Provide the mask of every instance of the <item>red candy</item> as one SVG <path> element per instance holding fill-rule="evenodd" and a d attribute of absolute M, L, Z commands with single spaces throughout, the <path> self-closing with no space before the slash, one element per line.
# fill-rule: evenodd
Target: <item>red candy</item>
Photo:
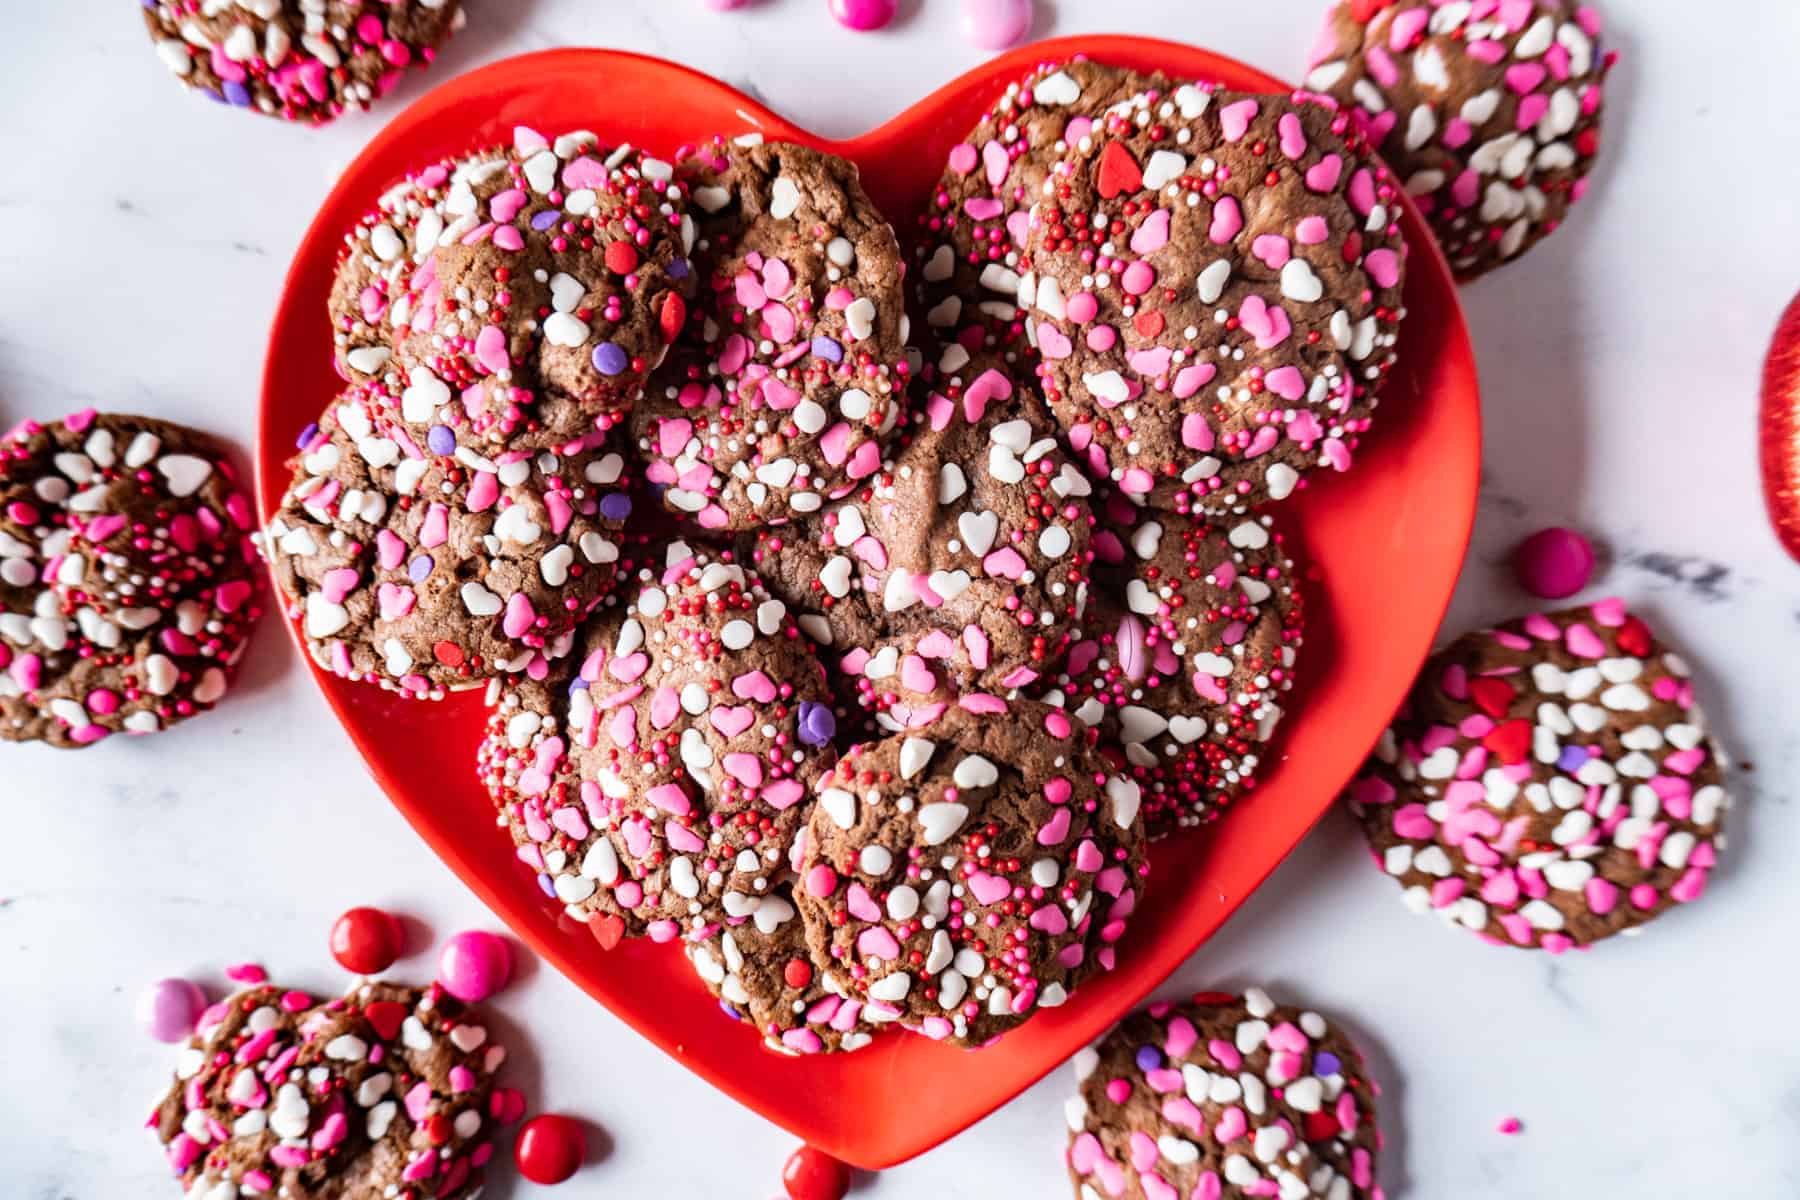
<path fill-rule="evenodd" d="M 1765 360 L 1761 387 L 1760 454 L 1764 492 L 1769 517 L 1784 547 L 1796 560 L 1800 560 L 1800 295 L 1796 296 L 1783 314 Z"/>
<path fill-rule="evenodd" d="M 374 975 L 388 968 L 400 956 L 403 946 L 403 935 L 398 921 L 388 913 L 372 907 L 356 907 L 345 912 L 334 922 L 330 934 L 330 949 L 333 956 L 345 969 L 363 975 Z"/>
<path fill-rule="evenodd" d="M 841 1200 L 848 1192 L 851 1176 L 847 1165 L 810 1146 L 802 1146 L 791 1155 L 784 1166 L 782 1180 L 790 1200 Z"/>
<path fill-rule="evenodd" d="M 586 1152 L 585 1135 L 578 1121 L 560 1115 L 547 1114 L 537 1116 L 522 1126 L 514 1142 L 514 1156 L 519 1173 L 534 1183 L 552 1185 L 564 1182 L 575 1174 L 581 1165 Z"/>

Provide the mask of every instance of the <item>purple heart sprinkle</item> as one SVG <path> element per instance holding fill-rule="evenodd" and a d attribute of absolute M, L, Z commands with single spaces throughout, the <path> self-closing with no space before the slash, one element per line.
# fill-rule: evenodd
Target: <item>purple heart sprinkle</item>
<path fill-rule="evenodd" d="M 814 356 L 834 363 L 841 363 L 843 359 L 843 347 L 836 341 L 826 336 L 819 336 L 812 339 L 811 344 L 811 351 Z"/>
<path fill-rule="evenodd" d="M 819 747 L 828 744 L 836 734 L 836 722 L 834 714 L 828 706 L 814 701 L 807 700 L 800 703 L 798 736 L 803 743 L 810 746 Z"/>
<path fill-rule="evenodd" d="M 667 273 L 671 279 L 683 280 L 688 277 L 691 269 L 689 262 L 684 258 L 678 257 L 671 260 L 666 269 Z"/>
<path fill-rule="evenodd" d="M 305 450 L 319 431 L 319 427 L 316 422 L 307 425 L 301 432 L 296 443 L 297 449 Z"/>
<path fill-rule="evenodd" d="M 456 441 L 454 432 L 447 425 L 437 424 L 430 428 L 427 439 L 428 445 L 433 452 L 439 455 L 450 455 L 456 450 Z"/>
<path fill-rule="evenodd" d="M 1140 1071 L 1149 1072 L 1161 1068 L 1164 1062 L 1164 1056 L 1158 1048 L 1152 1045 L 1143 1045 L 1138 1048 L 1135 1055 L 1135 1061 Z"/>
<path fill-rule="evenodd" d="M 224 93 L 227 100 L 234 105 L 240 107 L 249 107 L 252 101 L 251 93 L 243 84 L 233 81 L 229 81 L 224 84 Z"/>
<path fill-rule="evenodd" d="M 413 558 L 408 565 L 408 575 L 412 582 L 417 583 L 423 582 L 432 572 L 435 565 L 433 560 L 430 556 L 421 554 Z"/>
<path fill-rule="evenodd" d="M 558 219 L 558 212 L 553 209 L 548 209 L 535 215 L 531 219 L 531 227 L 535 230 L 541 232 L 550 228 L 555 225 Z"/>
<path fill-rule="evenodd" d="M 1314 1056 L 1313 1073 L 1321 1077 L 1335 1075 L 1341 1072 L 1342 1067 L 1341 1060 L 1331 1052 L 1321 1051 Z"/>
<path fill-rule="evenodd" d="M 603 517 L 610 521 L 624 521 L 631 515 L 632 503 L 628 495 L 621 493 L 615 493 L 604 496 L 600 502 L 600 510 Z"/>
<path fill-rule="evenodd" d="M 1575 745 L 1568 745 L 1563 748 L 1557 764 L 1560 769 L 1571 774 L 1575 773 L 1590 760 L 1590 755 L 1584 747 Z"/>

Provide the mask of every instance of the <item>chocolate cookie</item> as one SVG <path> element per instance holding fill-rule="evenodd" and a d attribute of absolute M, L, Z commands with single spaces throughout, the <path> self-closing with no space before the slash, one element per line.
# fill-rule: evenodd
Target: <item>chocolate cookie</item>
<path fill-rule="evenodd" d="M 500 674 L 522 671 L 566 651 L 568 636 L 611 585 L 623 525 L 632 511 L 623 459 L 599 433 L 562 449 L 487 460 L 466 449 L 451 457 L 411 457 L 410 448 L 376 430 L 352 389 L 299 438 L 292 485 L 261 539 L 274 575 L 319 667 L 333 674 L 424 699 L 471 687 Z"/>
<path fill-rule="evenodd" d="M 1141 93 L 1168 87 L 1166 80 L 1079 58 L 1038 63 L 1005 91 L 965 140 L 954 146 L 926 211 L 921 214 L 914 247 L 916 296 L 936 346 L 931 357 L 937 372 L 948 376 L 973 369 L 970 379 L 992 366 L 1027 376 L 1036 357 L 1025 339 L 1025 314 L 1017 308 L 1022 256 L 1026 245 L 1030 212 L 1053 165 L 1087 134 L 1106 110 Z"/>
<path fill-rule="evenodd" d="M 481 755 L 481 772 L 524 862 L 538 873 L 540 886 L 579 920 L 605 919 L 614 931 L 663 939 L 756 915 L 787 871 L 812 779 L 832 762 L 833 720 L 821 666 L 782 602 L 769 596 L 755 575 L 734 564 L 710 560 L 675 542 L 660 571 L 642 567 L 619 599 L 584 626 L 565 672 L 553 672 L 546 683 L 517 680 L 499 694 Z"/>
<path fill-rule="evenodd" d="M 1048 401 L 1089 469 L 1140 503 L 1234 513 L 1291 494 L 1314 468 L 1348 469 L 1394 355 L 1404 264 L 1397 185 L 1368 150 L 1348 117 L 1306 97 L 1252 96 L 1188 84 L 1168 94 L 1146 93 L 1110 110 L 1055 168 L 1035 209 L 1020 303 L 1035 312 L 1032 328 Z"/>
<path fill-rule="evenodd" d="M 880 727 L 893 731 L 934 721 L 956 696 L 976 692 L 1004 693 L 1029 686 L 1055 669 L 1076 633 L 1088 590 L 1091 485 L 1060 449 L 1055 426 L 1036 394 L 992 368 L 969 387 L 930 393 L 870 489 L 813 519 L 739 539 L 744 554 L 791 607 L 812 617 L 801 626 L 826 646 L 851 705 L 876 715 Z"/>
<path fill-rule="evenodd" d="M 47 425 L 28 420 L 0 438 L 0 740 L 42 740 L 63 748 L 85 747 L 113 733 L 152 734 L 213 707 L 224 693 L 261 609 L 256 584 L 260 576 L 249 539 L 255 521 L 250 505 L 219 445 L 197 431 L 149 418 L 84 410 Z"/>
<path fill-rule="evenodd" d="M 855 1051 L 873 1040 L 876 1021 L 891 1020 L 900 1014 L 889 1006 L 867 1004 L 835 992 L 810 959 L 804 928 L 785 889 L 763 903 L 750 921 L 717 928 L 685 948 L 689 960 L 727 1015 L 755 1026 L 770 1049 L 789 1055 Z"/>
<path fill-rule="evenodd" d="M 294 1200 L 329 1200 L 399 1196 L 453 1200 L 478 1194 L 492 1149 L 488 1140 L 503 1117 L 516 1118 L 524 1108 L 518 1093 L 493 1087 L 493 1077 L 506 1055 L 484 1027 L 436 984 L 424 989 L 364 981 L 343 998 L 322 1002 L 303 992 L 262 985 L 239 992 L 208 1009 L 177 1063 L 174 1082 L 149 1119 L 176 1175 L 190 1197 L 278 1196 Z"/>
<path fill-rule="evenodd" d="M 1723 820 L 1731 802 L 1722 785 L 1725 759 L 1709 737 L 1685 664 L 1616 598 L 1586 607 L 1527 617 L 1462 637 L 1429 660 L 1405 706 L 1348 792 L 1380 866 L 1402 883 L 1410 909 L 1435 912 L 1493 942 L 1560 952 L 1638 927 L 1671 907 L 1700 898 L 1724 840 Z"/>
<path fill-rule="evenodd" d="M 395 185 L 348 236 L 329 302 L 339 372 L 351 382 L 382 385 L 366 392 L 373 420 L 389 435 L 447 455 L 460 443 L 490 457 L 505 451 L 554 448 L 617 424 L 687 317 L 678 284 L 687 277 L 692 228 L 686 218 L 686 193 L 668 164 L 625 147 L 607 148 L 585 130 L 549 139 L 521 125 L 510 145 L 430 165 Z"/>
<path fill-rule="evenodd" d="M 1115 946 L 1136 903 L 1146 869 L 1138 786 L 1113 774 L 1083 746 L 1078 726 L 1059 710 L 1021 699 L 981 715 L 953 706 L 934 725 L 851 749 L 820 781 L 798 863 L 796 895 L 814 960 L 844 993 L 897 1007 L 905 1024 L 930 1037 L 978 1047 L 1026 1020 L 1040 1008 L 1059 1006 L 1083 980 L 1114 965 Z"/>
<path fill-rule="evenodd" d="M 431 64 L 440 45 L 466 21 L 460 0 L 227 0 L 142 0 L 143 18 L 163 62 L 180 81 L 220 102 L 293 121 L 322 125 L 349 109 L 365 109 L 392 89 L 409 66 Z"/>
<path fill-rule="evenodd" d="M 1356 1046 L 1317 1013 L 1276 1004 L 1259 988 L 1239 996 L 1201 992 L 1184 1004 L 1157 1003 L 1128 1017 L 1073 1061 L 1079 1091 L 1065 1106 L 1070 1138 L 1066 1159 L 1077 1200 L 1183 1200 L 1249 1200 L 1260 1197 L 1382 1200 L 1374 1161 L 1382 1140 L 1374 1118 L 1379 1087 L 1369 1079 Z"/>
<path fill-rule="evenodd" d="M 1617 56 L 1601 47 L 1602 18 L 1594 8 L 1568 0 L 1508 0 L 1498 3 L 1442 3 L 1437 0 L 1387 0 L 1372 17 L 1360 21 L 1347 1 L 1333 4 L 1306 80 L 1308 88 L 1331 95 L 1358 114 L 1364 128 L 1419 205 L 1459 277 L 1471 279 L 1518 256 L 1559 227 L 1584 190 L 1599 149 L 1604 78 Z"/>
<path fill-rule="evenodd" d="M 1052 699 L 1096 731 L 1102 748 L 1118 747 L 1125 772 L 1142 787 L 1145 824 L 1152 839 L 1215 819 L 1235 798 L 1254 787 L 1265 749 L 1284 714 L 1280 697 L 1291 688 L 1303 630 L 1303 609 L 1296 571 L 1282 536 L 1268 515 L 1214 519 L 1201 515 L 1137 510 L 1118 503 L 1106 507 L 1111 520 L 1095 538 L 1101 561 L 1084 626 L 1089 636 L 1073 648 Z"/>
<path fill-rule="evenodd" d="M 697 295 L 689 330 L 652 382 L 630 425 L 651 483 L 662 488 L 667 507 L 709 530 L 741 530 L 818 511 L 827 500 L 846 496 L 880 467 L 883 440 L 901 415 L 909 373 L 901 256 L 894 233 L 862 188 L 857 167 L 846 160 L 793 144 L 716 141 L 684 159 L 680 176 L 690 185 L 699 235 L 696 251 Z"/>

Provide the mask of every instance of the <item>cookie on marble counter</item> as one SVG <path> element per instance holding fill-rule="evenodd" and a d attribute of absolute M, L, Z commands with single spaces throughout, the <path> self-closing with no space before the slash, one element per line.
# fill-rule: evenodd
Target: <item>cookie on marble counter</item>
<path fill-rule="evenodd" d="M 993 365 L 1020 377 L 1029 377 L 1036 355 L 1025 339 L 1024 313 L 1017 308 L 1022 256 L 1026 246 L 1029 214 L 1053 165 L 1088 132 L 1107 109 L 1142 93 L 1168 88 L 1167 79 L 1079 58 L 1038 63 L 1007 88 L 966 138 L 951 148 L 944 171 L 914 232 L 912 286 L 935 346 L 931 356 L 936 372 L 950 376 L 969 369 L 971 355 L 979 362 L 969 379 Z"/>
<path fill-rule="evenodd" d="M 835 726 L 821 664 L 787 609 L 745 568 L 705 557 L 676 542 L 656 567 L 639 567 L 616 599 L 582 628 L 565 670 L 500 688 L 481 756 L 482 774 L 524 862 L 538 874 L 541 887 L 579 920 L 616 919 L 618 932 L 665 940 L 756 915 L 788 872 L 796 834 L 805 822 L 812 780 L 832 763 Z"/>
<path fill-rule="evenodd" d="M 466 448 L 424 456 L 374 427 L 358 397 L 373 389 L 353 387 L 300 435 L 291 488 L 261 537 L 272 571 L 316 663 L 330 673 L 418 698 L 435 698 L 500 675 L 522 671 L 565 653 L 571 633 L 611 585 L 631 502 L 623 458 L 600 433 L 554 451 L 485 458 Z"/>
<path fill-rule="evenodd" d="M 688 316 L 680 286 L 688 277 L 692 233 L 684 186 L 674 180 L 671 165 L 627 147 L 604 147 L 591 132 L 574 131 L 552 139 L 519 125 L 509 146 L 488 148 L 422 168 L 396 184 L 347 236 L 329 302 L 339 373 L 354 383 L 382 385 L 368 397 L 391 401 L 370 413 L 389 435 L 448 454 L 438 443 L 468 445 L 484 455 L 557 447 L 618 424 Z"/>
<path fill-rule="evenodd" d="M 1292 687 L 1303 636 L 1303 600 L 1287 540 L 1269 514 L 1222 518 L 1136 509 L 1115 499 L 1101 506 L 1104 520 L 1095 540 L 1100 559 L 1084 625 L 1087 636 L 1069 651 L 1067 669 L 1046 699 L 1062 705 L 1124 756 L 1124 770 L 1142 786 L 1145 824 L 1152 839 L 1215 819 L 1233 800 L 1253 788 L 1284 710 L 1283 695 Z"/>
<path fill-rule="evenodd" d="M 288 120 L 322 125 L 349 109 L 365 109 L 392 89 L 409 67 L 430 65 L 441 45 L 466 22 L 461 0 L 234 0 L 143 0 L 143 18 L 164 65 L 186 85 L 220 102 Z"/>
<path fill-rule="evenodd" d="M 1468 280 L 1512 260 L 1560 227 L 1585 190 L 1600 147 L 1605 77 L 1617 55 L 1603 48 L 1600 13 L 1577 0 L 1520 0 L 1444 3 L 1433 0 L 1388 0 L 1359 20 L 1356 5 L 1340 0 L 1332 5 L 1305 84 L 1356 111 L 1370 137 L 1420 207 L 1457 275 Z"/>
<path fill-rule="evenodd" d="M 478 1195 L 493 1148 L 489 1142 L 502 1117 L 523 1112 L 518 1094 L 493 1086 L 505 1052 L 482 1023 L 436 983 L 425 989 L 364 980 L 342 998 L 322 1001 L 300 991 L 262 985 L 240 991 L 208 1009 L 177 1063 L 174 1080 L 149 1119 L 172 1168 L 189 1197 L 280 1196 L 297 1200 L 329 1200 L 403 1195 L 452 1200 Z"/>
<path fill-rule="evenodd" d="M 796 895 L 814 960 L 844 994 L 898 1008 L 903 1024 L 934 1039 L 980 1047 L 1044 1008 L 1059 1006 L 1088 977 L 1114 966 L 1116 947 L 1145 882 L 1144 834 L 1137 784 L 1113 774 L 1085 746 L 1077 723 L 1055 708 L 1020 699 L 977 714 L 954 706 L 932 725 L 853 748 L 821 779 L 797 865 Z"/>
<path fill-rule="evenodd" d="M 868 1004 L 836 992 L 811 960 L 803 926 L 786 888 L 760 906 L 752 919 L 715 928 L 685 947 L 688 958 L 725 1013 L 756 1028 L 769 1048 L 789 1055 L 853 1051 L 868 1045 L 884 1021 L 891 1021 L 900 1014 L 890 1006 Z"/>
<path fill-rule="evenodd" d="M 1201 993 L 1182 1003 L 1159 1002 L 1132 1014 L 1073 1060 L 1078 1090 L 1065 1107 L 1070 1141 L 1065 1157 L 1077 1199 L 1124 1198 L 1131 1200 L 1247 1200 L 1257 1197 L 1381 1200 L 1375 1160 L 1382 1141 L 1376 1122 L 1377 1085 L 1369 1078 L 1357 1046 L 1316 1012 L 1276 1004 L 1259 988 L 1242 994 Z"/>
<path fill-rule="evenodd" d="M 1062 450 L 1053 421 L 1035 391 L 991 368 L 969 385 L 931 392 L 895 439 L 894 454 L 867 489 L 812 519 L 740 538 L 740 552 L 801 616 L 801 627 L 822 644 L 852 707 L 873 714 L 879 728 L 891 731 L 932 722 L 959 694 L 1016 692 L 1052 674 L 1077 635 L 1088 592 L 1091 484 Z"/>
<path fill-rule="evenodd" d="M 910 371 L 906 350 L 909 331 L 902 286 L 903 264 L 894 232 L 863 189 L 855 163 L 801 146 L 750 139 L 704 145 L 683 159 L 679 176 L 689 186 L 697 229 L 694 306 L 688 330 L 655 377 L 631 420 L 632 434 L 669 509 L 710 530 L 742 530 L 815 512 L 828 501 L 848 495 L 880 467 L 885 439 L 902 414 Z"/>
<path fill-rule="evenodd" d="M 1473 930 L 1493 943 L 1560 952 L 1635 930 L 1672 907 L 1699 899 L 1724 842 L 1726 760 L 1710 737 L 1686 664 L 1618 599 L 1528 617 L 1466 635 L 1432 657 L 1348 796 L 1381 867 L 1402 884 L 1407 906 Z"/>
<path fill-rule="evenodd" d="M 1166 95 L 1151 92 L 1109 110 L 1047 178 L 1033 215 L 1020 301 L 1030 312 L 1047 400 L 1088 469 L 1137 501 L 1167 508 L 1235 513 L 1292 494 L 1315 469 L 1348 470 L 1393 362 L 1405 261 L 1398 184 L 1369 150 L 1349 117 L 1308 96 L 1254 96 L 1185 83 Z"/>
<path fill-rule="evenodd" d="M 64 749 L 89 745 L 113 733 L 152 734 L 213 707 L 222 698 L 262 607 L 257 593 L 260 574 L 250 540 L 255 516 L 220 445 L 200 432 L 149 418 L 84 410 L 47 425 L 28 420 L 0 437 L 0 740 L 42 740 Z"/>

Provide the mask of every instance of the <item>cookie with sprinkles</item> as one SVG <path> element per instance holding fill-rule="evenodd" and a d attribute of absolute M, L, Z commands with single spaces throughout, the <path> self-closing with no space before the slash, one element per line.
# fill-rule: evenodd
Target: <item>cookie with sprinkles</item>
<path fill-rule="evenodd" d="M 1203 992 L 1182 1003 L 1158 1002 L 1129 1016 L 1072 1061 L 1078 1088 L 1065 1107 L 1070 1140 L 1065 1158 L 1078 1200 L 1247 1200 L 1260 1196 L 1288 1200 L 1382 1200 L 1375 1160 L 1382 1141 L 1376 1122 L 1377 1085 L 1369 1078 L 1359 1049 L 1316 1012 L 1277 1004 L 1261 989 L 1250 988 L 1242 996 Z"/>
<path fill-rule="evenodd" d="M 220 446 L 203 433 L 150 418 L 85 410 L 48 424 L 26 421 L 0 437 L 0 740 L 42 740 L 64 749 L 88 746 L 114 733 L 152 734 L 210 709 L 223 697 L 261 609 L 251 506 Z"/>
<path fill-rule="evenodd" d="M 348 235 L 329 302 L 339 373 L 354 383 L 379 383 L 368 399 L 389 401 L 370 414 L 391 436 L 436 449 L 439 443 L 468 445 L 485 454 L 556 446 L 617 425 L 688 316 L 679 285 L 688 277 L 692 230 L 686 214 L 686 194 L 669 164 L 626 147 L 608 148 L 584 130 L 551 139 L 520 125 L 511 144 L 428 165 L 394 185 Z"/>
<path fill-rule="evenodd" d="M 756 1028 L 769 1049 L 789 1055 L 855 1051 L 870 1043 L 881 1023 L 899 1017 L 893 1006 L 871 1004 L 839 994 L 812 962 L 801 922 L 789 895 L 777 895 L 764 902 L 751 920 L 719 927 L 685 947 L 688 958 L 725 1013 Z"/>
<path fill-rule="evenodd" d="M 906 348 L 909 330 L 902 289 L 903 264 L 895 234 L 862 187 L 855 163 L 793 144 L 747 140 L 710 142 L 684 158 L 679 176 L 690 186 L 698 233 L 694 311 L 687 333 L 654 379 L 631 421 L 632 434 L 669 509 L 710 530 L 742 530 L 818 511 L 825 502 L 848 495 L 880 468 L 884 440 L 902 414 L 910 371 Z"/>
<path fill-rule="evenodd" d="M 272 1195 L 302 1200 L 384 1196 L 458 1200 L 479 1194 L 498 1126 L 523 1114 L 519 1093 L 493 1084 L 506 1053 L 483 1024 L 437 984 L 424 989 L 364 980 L 343 997 L 323 1002 L 301 991 L 256 985 L 209 1007 L 177 1061 L 174 1080 L 147 1122 L 163 1145 L 169 1164 L 189 1197 Z"/>
<path fill-rule="evenodd" d="M 1076 722 L 1055 708 L 1020 699 L 979 713 L 952 706 L 935 724 L 853 748 L 821 779 L 799 858 L 795 893 L 815 962 L 845 994 L 896 1007 L 904 1025 L 935 1039 L 979 1047 L 1046 1008 L 1061 1005 L 1083 980 L 1111 967 L 1147 871 L 1138 785 L 1108 771 L 1085 746 Z"/>
<path fill-rule="evenodd" d="M 1080 58 L 1039 63 L 1011 84 L 963 141 L 953 146 L 927 209 L 919 218 L 913 245 L 914 290 L 936 348 L 932 354 L 936 371 L 949 376 L 967 370 L 972 356 L 979 362 L 970 379 L 991 365 L 1025 376 L 1036 358 L 1025 338 L 1024 314 L 1017 307 L 1022 258 L 1026 246 L 1029 214 L 1053 165 L 1092 128 L 1095 121 L 1111 106 L 1168 86 L 1167 80 Z"/>
<path fill-rule="evenodd" d="M 1617 55 L 1602 48 L 1602 18 L 1593 7 L 1570 0 L 1390 0 L 1380 4 L 1333 3 L 1305 84 L 1356 111 L 1366 131 L 1418 204 L 1459 277 L 1469 279 L 1510 261 L 1559 228 L 1585 190 L 1599 151 L 1605 77 Z"/>
<path fill-rule="evenodd" d="M 564 653 L 573 631 L 611 584 L 631 503 L 624 461 L 604 434 L 593 433 L 556 451 L 514 452 L 489 460 L 464 447 L 449 455 L 414 456 L 408 446 L 376 429 L 353 388 L 299 437 L 292 484 L 261 539 L 275 579 L 317 665 L 335 675 L 424 699 L 472 687 L 496 675 L 521 671 Z"/>
<path fill-rule="evenodd" d="M 893 456 L 860 495 L 807 521 L 742 537 L 739 544 L 776 593 L 802 614 L 801 627 L 822 643 L 853 703 L 890 731 L 932 722 L 957 695 L 1024 689 L 1053 671 L 1076 636 L 1087 595 L 1092 517 L 1087 502 L 1093 486 L 1061 449 L 1055 424 L 1035 392 L 991 368 L 969 386 L 934 390 L 914 412 Z"/>
<path fill-rule="evenodd" d="M 482 773 L 524 862 L 538 874 L 541 887 L 579 920 L 617 918 L 597 928 L 664 940 L 757 915 L 785 875 L 813 779 L 832 763 L 835 726 L 821 665 L 784 604 L 768 594 L 754 573 L 673 543 L 660 569 L 640 568 L 617 599 L 584 627 L 565 672 L 553 672 L 543 686 L 523 680 L 499 693 L 482 754 Z"/>
<path fill-rule="evenodd" d="M 219 102 L 292 121 L 323 125 L 348 110 L 367 108 L 390 91 L 410 67 L 430 65 L 440 47 L 466 20 L 460 0 L 235 0 L 143 0 L 143 19 L 164 65 L 187 86 Z"/>
<path fill-rule="evenodd" d="M 1306 96 L 1253 96 L 1187 83 L 1166 94 L 1145 94 L 1108 111 L 1048 177 L 1034 212 L 1020 302 L 1030 311 L 1047 399 L 1090 471 L 1141 503 L 1233 513 L 1292 494 L 1315 469 L 1348 470 L 1394 357 L 1404 269 L 1398 184 L 1369 150 L 1349 116 Z"/>
<path fill-rule="evenodd" d="M 1380 867 L 1403 885 L 1407 906 L 1471 929 L 1490 942 L 1559 953 L 1637 929 L 1670 908 L 1699 899 L 1725 840 L 1723 822 L 1731 801 L 1723 786 L 1726 761 L 1708 734 L 1687 664 L 1616 598 L 1583 607 L 1530 616 L 1466 635 L 1433 657 L 1348 795 Z"/>
<path fill-rule="evenodd" d="M 1121 768 L 1141 785 L 1146 828 L 1153 839 L 1215 819 L 1234 799 L 1252 789 L 1284 710 L 1282 697 L 1292 686 L 1303 633 L 1303 603 L 1286 539 L 1268 514 L 1223 518 L 1135 509 L 1116 500 L 1101 509 L 1110 519 L 1095 537 L 1101 563 L 1084 627 L 1088 636 L 1070 650 L 1067 671 L 1047 698 L 1063 705 L 1124 759 Z"/>

